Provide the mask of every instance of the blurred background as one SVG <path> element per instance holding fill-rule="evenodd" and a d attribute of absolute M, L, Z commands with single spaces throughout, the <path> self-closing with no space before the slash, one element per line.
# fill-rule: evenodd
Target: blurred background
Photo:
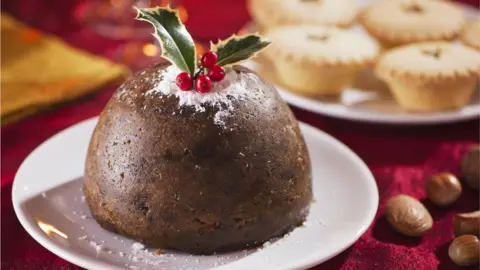
<path fill-rule="evenodd" d="M 161 61 L 157 41 L 150 35 L 153 31 L 150 24 L 136 21 L 133 6 L 143 7 L 164 6 L 169 5 L 180 10 L 181 19 L 195 38 L 198 54 L 203 53 L 203 46 L 213 40 L 226 37 L 240 30 L 250 20 L 244 1 L 232 1 L 210 0 L 206 1 L 188 0 L 181 1 L 153 0 L 2 0 L 2 86 L 1 118 L 3 126 L 57 105 L 72 101 L 105 88 L 104 86 L 117 84 L 126 78 L 129 73 Z"/>
<path fill-rule="evenodd" d="M 36 243 L 21 227 L 13 212 L 11 197 L 12 184 L 16 171 L 25 158 L 41 143 L 56 133 L 78 122 L 99 115 L 117 87 L 129 74 L 161 60 L 158 45 L 151 35 L 152 29 L 150 24 L 135 21 L 132 6 L 148 7 L 170 5 L 180 10 L 181 18 L 196 42 L 197 52 L 201 55 L 209 42 L 228 37 L 234 33 L 249 31 L 251 19 L 244 0 L 2 0 L 1 5 L 1 76 L 2 172 L 2 268 L 9 269 L 75 269 Z M 415 126 L 378 125 L 352 121 L 346 121 L 310 112 L 299 107 L 291 106 L 298 119 L 323 130 L 346 144 L 364 160 L 375 175 L 381 198 L 381 210 L 388 196 L 422 185 L 423 175 L 433 171 L 456 168 L 459 158 L 473 144 L 479 144 L 479 118 L 441 125 Z M 342 265 L 347 265 L 346 269 L 372 269 L 384 263 L 404 269 L 412 268 L 410 262 L 419 265 L 418 269 L 436 269 L 439 263 L 443 263 L 444 269 L 454 269 L 443 243 L 452 238 L 450 234 L 435 238 L 426 244 L 431 252 L 427 254 L 424 248 L 409 248 L 399 247 L 399 243 L 411 243 L 392 234 L 386 223 L 381 218 L 377 225 L 352 247 L 317 269 L 338 269 Z M 445 226 L 451 226 L 452 213 L 466 210 L 451 207 L 449 214 L 439 213 Z M 480 5 L 479 0 L 455 0 L 477 10 Z M 470 193 L 471 197 L 478 199 L 478 194 Z"/>
<path fill-rule="evenodd" d="M 158 45 L 151 35 L 152 29 L 150 24 L 134 20 L 135 13 L 131 6 L 147 7 L 169 5 L 179 10 L 183 21 L 195 40 L 198 54 L 202 54 L 206 46 L 211 41 L 227 37 L 234 33 L 248 31 L 247 26 L 251 20 L 244 0 L 120 0 L 5 0 L 2 3 L 2 98 L 2 125 L 14 122 L 51 105 L 70 101 L 96 91 L 107 85 L 125 78 L 130 71 L 135 71 L 160 61 Z M 460 0 L 459 2 L 475 7 L 479 5 L 478 0 Z M 371 2 L 359 0 L 359 4 Z M 23 89 L 21 94 L 17 89 Z"/>
<path fill-rule="evenodd" d="M 209 41 L 224 38 L 238 31 L 250 20 L 246 7 L 245 0 L 234 0 L 230 1 L 212 0 L 201 1 L 195 0 L 178 0 L 174 1 L 162 0 L 54 0 L 47 1 L 37 0 L 2 1 L 2 11 L 12 15 L 21 21 L 37 28 L 42 31 L 60 36 L 71 44 L 94 53 L 103 55 L 136 68 L 142 67 L 146 64 L 141 54 L 152 57 L 159 52 L 150 44 L 154 43 L 151 35 L 152 31 L 151 25 L 134 20 L 135 14 L 133 6 L 143 7 L 164 6 L 169 5 L 180 10 L 181 18 L 197 41 L 207 45 Z M 138 46 L 141 42 L 145 46 Z"/>

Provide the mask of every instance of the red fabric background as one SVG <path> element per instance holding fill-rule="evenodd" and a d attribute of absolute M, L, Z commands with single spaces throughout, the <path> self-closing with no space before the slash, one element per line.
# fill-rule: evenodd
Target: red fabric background
<path fill-rule="evenodd" d="M 339 139 L 356 152 L 368 165 L 374 173 L 380 193 L 380 205 L 374 223 L 354 245 L 339 255 L 314 269 L 456 269 L 447 254 L 448 246 L 453 238 L 452 220 L 455 213 L 478 210 L 479 193 L 465 187 L 462 197 L 453 205 L 445 209 L 438 209 L 425 200 L 426 196 L 424 187 L 426 178 L 433 173 L 441 171 L 458 172 L 459 159 L 469 145 L 479 142 L 479 120 L 453 124 L 432 126 L 395 126 L 366 124 L 334 119 L 293 108 L 298 119 L 315 126 Z M 14 214 L 11 201 L 11 189 L 14 176 L 21 163 L 34 148 L 57 132 L 80 121 L 98 115 L 113 92 L 115 87 L 110 87 L 76 102 L 64 105 L 2 128 L 1 171 L 1 269 L 74 269 L 78 268 L 51 253 L 38 244 L 24 231 Z M 73 45 L 98 54 L 109 56 L 118 44 L 99 37 L 81 26 L 74 20 L 75 4 L 81 1 L 49 0 L 3 0 L 1 9 L 46 32 L 57 34 Z M 243 0 L 207 0 L 203 1 L 183 0 L 190 15 L 187 26 L 196 38 L 204 40 L 227 36 L 242 27 L 249 19 Z M 433 229 L 422 238 L 406 238 L 394 232 L 383 218 L 385 203 L 390 197 L 401 193 L 405 193 L 424 201 L 435 220 Z M 467 0 L 471 4 L 478 6 L 478 1 Z"/>

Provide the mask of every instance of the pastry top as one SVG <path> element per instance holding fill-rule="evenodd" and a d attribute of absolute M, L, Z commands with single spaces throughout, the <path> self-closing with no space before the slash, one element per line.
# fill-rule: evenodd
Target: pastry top
<path fill-rule="evenodd" d="M 446 40 L 452 39 L 459 33 L 465 22 L 465 18 L 462 10 L 451 3 L 442 1 L 420 0 L 397 0 L 395 1 L 382 1 L 371 6 L 365 11 L 361 19 L 363 24 L 369 32 L 381 39 L 400 44 L 421 41 Z"/>
<path fill-rule="evenodd" d="M 250 12 L 260 25 L 268 28 L 272 26 L 286 24 L 300 24 L 305 23 L 341 26 L 348 26 L 352 24 L 356 17 L 357 11 L 357 6 L 355 0 L 250 0 L 249 5 Z"/>
<path fill-rule="evenodd" d="M 445 42 L 426 42 L 402 46 L 387 52 L 379 59 L 376 68 L 377 73 L 382 77 L 402 77 L 415 78 L 423 80 L 436 79 L 452 79 L 464 77 L 465 78 L 478 77 L 480 74 L 480 53 L 468 47 L 458 44 L 453 44 Z"/>
<path fill-rule="evenodd" d="M 478 50 L 480 50 L 480 19 L 477 19 L 473 21 L 468 23 L 463 30 L 461 34 L 461 38 L 464 43 Z"/>
<path fill-rule="evenodd" d="M 373 62 L 376 58 L 380 49 L 378 43 L 370 37 L 365 36 L 346 30 L 336 28 L 313 25 L 301 25 L 295 26 L 284 26 L 275 28 L 267 32 L 266 35 L 272 42 L 271 48 L 267 49 L 267 53 L 273 57 L 286 57 L 293 61 L 302 61 L 316 64 L 333 65 L 363 65 Z"/>

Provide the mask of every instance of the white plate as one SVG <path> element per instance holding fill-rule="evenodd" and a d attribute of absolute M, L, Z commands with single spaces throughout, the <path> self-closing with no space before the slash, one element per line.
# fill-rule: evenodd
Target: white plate
<path fill-rule="evenodd" d="M 371 70 L 366 70 L 361 74 L 363 79 L 358 79 L 354 87 L 345 89 L 342 95 L 336 98 L 331 97 L 322 99 L 316 99 L 297 95 L 278 84 L 279 80 L 275 75 L 274 66 L 265 59 L 256 62 L 250 61 L 246 62 L 245 65 L 260 73 L 266 80 L 276 83 L 276 86 L 284 100 L 293 105 L 309 111 L 337 118 L 366 122 L 392 124 L 436 124 L 463 121 L 478 118 L 480 115 L 480 98 L 477 86 L 477 92 L 472 99 L 471 103 L 458 110 L 430 113 L 414 113 L 404 111 L 394 100 L 384 84 L 375 79 Z M 465 13 L 468 18 L 478 18 L 480 13 L 473 7 L 463 4 L 458 5 L 464 9 Z M 352 31 L 368 36 L 368 34 L 361 26 L 357 25 L 352 28 Z M 357 4 L 362 7 L 368 6 L 373 1 L 369 0 L 357 0 Z M 254 24 L 250 24 L 245 27 L 249 31 L 254 32 L 257 30 Z"/>
<path fill-rule="evenodd" d="M 123 268 L 144 269 L 209 269 L 213 268 L 226 270 L 241 269 L 304 269 L 322 262 L 336 255 L 354 243 L 364 232 L 372 222 L 378 207 L 378 193 L 375 181 L 370 171 L 360 158 L 345 146 L 330 136 L 303 123 L 301 127 L 307 143 L 313 166 L 313 185 L 316 202 L 312 205 L 310 214 L 304 226 L 296 229 L 288 235 L 260 248 L 210 256 L 198 256 L 169 252 L 157 255 L 151 250 L 132 250 L 133 241 L 103 230 L 91 217 L 88 209 L 82 198 L 82 178 L 87 148 L 97 117 L 71 127 L 48 140 L 31 153 L 21 166 L 15 178 L 12 193 L 14 209 L 22 225 L 33 238 L 50 251 L 71 262 L 87 269 L 119 269 Z"/>
<path fill-rule="evenodd" d="M 480 117 L 480 98 L 477 92 L 469 104 L 460 109 L 451 111 L 427 113 L 421 113 L 407 112 L 401 108 L 387 91 L 367 90 L 361 90 L 357 88 L 346 88 L 339 97 L 329 97 L 318 99 L 301 96 L 293 93 L 277 83 L 278 79 L 273 77 L 275 76 L 271 70 L 267 71 L 262 67 L 266 61 L 262 59 L 262 64 L 250 61 L 243 64 L 257 72 L 268 81 L 273 82 L 283 99 L 290 104 L 309 111 L 337 118 L 366 122 L 390 124 L 436 124 L 462 121 L 474 119 Z M 269 76 L 266 72 L 270 72 Z"/>

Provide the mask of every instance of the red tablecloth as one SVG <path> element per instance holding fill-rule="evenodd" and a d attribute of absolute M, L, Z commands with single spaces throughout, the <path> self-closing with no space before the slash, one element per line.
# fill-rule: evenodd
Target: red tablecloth
<path fill-rule="evenodd" d="M 447 254 L 448 246 L 453 238 L 452 220 L 455 213 L 478 210 L 479 194 L 465 187 L 462 197 L 452 206 L 445 209 L 439 209 L 424 201 L 435 220 L 433 229 L 422 238 L 406 238 L 394 232 L 383 218 L 385 203 L 390 197 L 400 193 L 406 193 L 422 200 L 426 199 L 425 180 L 430 174 L 441 171 L 458 172 L 459 159 L 469 145 L 479 141 L 479 120 L 454 124 L 422 127 L 414 126 L 394 126 L 363 124 L 329 118 L 293 108 L 298 119 L 307 122 L 332 135 L 353 149 L 368 165 L 375 175 L 380 195 L 380 205 L 374 222 L 363 236 L 351 247 L 339 255 L 314 269 L 456 269 Z M 52 254 L 33 240 L 21 226 L 14 214 L 11 201 L 11 189 L 14 176 L 19 166 L 29 153 L 43 141 L 59 131 L 82 120 L 98 115 L 115 89 L 109 88 L 78 101 L 29 118 L 2 128 L 1 169 L 1 269 L 76 269 L 77 267 Z M 80 1 L 4 0 L 2 4 L 3 9 L 24 21 L 45 31 L 57 34 L 74 45 L 95 53 L 109 56 L 118 44 L 101 38 L 79 25 L 74 19 L 74 5 Z M 249 19 L 243 0 L 207 0 L 203 1 L 183 0 L 190 15 L 187 26 L 196 38 L 209 39 L 227 36 L 237 30 Z M 468 2 L 478 6 L 478 0 Z M 322 238 L 311 240 L 321 242 Z"/>

